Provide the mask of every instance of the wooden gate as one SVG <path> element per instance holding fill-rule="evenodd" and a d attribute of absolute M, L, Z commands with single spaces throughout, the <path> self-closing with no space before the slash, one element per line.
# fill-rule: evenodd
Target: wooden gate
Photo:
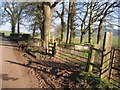
<path fill-rule="evenodd" d="M 104 36 L 103 45 L 102 44 L 102 48 L 101 50 L 98 46 L 100 45 L 92 45 L 89 52 L 89 55 L 87 64 L 86 71 L 91 72 L 93 71 L 93 67 L 97 68 L 98 70 L 99 75 L 98 73 L 99 78 L 103 79 L 107 79 L 109 75 L 109 68 L 110 70 L 109 66 L 110 68 L 111 53 L 112 49 L 111 51 L 112 43 L 112 33 L 110 32 L 106 32 Z M 99 57 L 101 57 L 99 61 L 100 61 L 99 64 L 95 64 L 95 57 L 97 52 L 99 52 L 99 55 L 102 55 Z"/>
<path fill-rule="evenodd" d="M 53 42 L 49 42 L 48 46 L 48 50 L 47 54 L 52 55 L 50 56 L 54 56 L 56 52 L 56 42 L 52 43 Z"/>
<path fill-rule="evenodd" d="M 104 36 L 103 44 L 102 49 L 99 49 L 97 46 L 99 45 L 95 45 L 91 46 L 89 53 L 89 57 L 88 59 L 86 71 L 89 72 L 93 72 L 93 69 L 96 67 L 98 69 L 99 75 L 98 73 L 100 79 L 101 78 L 103 80 L 109 80 L 111 83 L 120 88 L 120 49 L 111 48 L 112 46 L 112 33 L 110 32 L 106 32 Z M 95 62 L 95 56 L 96 52 L 99 52 L 99 56 L 101 52 L 101 57 L 100 61 L 101 59 L 100 65 L 96 65 Z"/>

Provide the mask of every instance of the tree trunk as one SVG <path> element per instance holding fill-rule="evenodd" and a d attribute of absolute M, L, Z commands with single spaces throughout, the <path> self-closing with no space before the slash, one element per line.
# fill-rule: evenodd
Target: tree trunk
<path fill-rule="evenodd" d="M 80 44 L 84 43 L 85 30 L 83 29 L 85 29 L 85 25 L 84 20 L 81 25 L 81 33 Z"/>
<path fill-rule="evenodd" d="M 18 31 L 17 32 L 19 36 L 20 33 L 20 19 L 18 17 L 18 24 L 17 29 Z"/>
<path fill-rule="evenodd" d="M 88 31 L 89 29 L 88 34 L 88 43 L 92 43 L 92 29 L 93 21 L 92 17 L 93 11 L 93 7 L 92 6 L 94 2 L 91 2 L 90 11 L 89 24 L 89 26 Z M 93 1 L 95 0 L 91 0 Z"/>
<path fill-rule="evenodd" d="M 88 39 L 88 43 L 92 43 L 92 23 L 90 23 L 89 26 Z"/>
<path fill-rule="evenodd" d="M 15 24 L 14 20 L 12 20 L 11 24 L 12 28 L 11 26 L 12 33 L 15 33 Z"/>
<path fill-rule="evenodd" d="M 81 35 L 80 40 L 80 44 L 84 43 L 84 38 L 86 33 L 85 24 L 86 19 L 88 15 L 89 5 L 88 3 L 87 8 L 87 10 L 85 14 L 84 18 L 81 25 Z"/>
<path fill-rule="evenodd" d="M 69 30 L 70 24 L 71 13 L 70 10 L 70 5 L 71 3 L 69 1 L 69 10 L 67 23 L 67 33 L 66 40 L 66 44 L 69 43 L 70 35 L 70 28 Z"/>
<path fill-rule="evenodd" d="M 70 8 L 71 6 L 70 12 L 71 12 L 70 25 L 71 32 L 70 33 L 70 43 L 74 43 L 75 33 L 74 29 L 75 31 L 74 27 L 74 22 L 75 10 L 75 2 L 73 1 L 71 1 Z"/>
<path fill-rule="evenodd" d="M 61 30 L 61 40 L 63 43 L 64 39 L 65 27 L 65 23 L 62 17 L 61 22 L 61 27 L 62 25 Z"/>
<path fill-rule="evenodd" d="M 67 28 L 67 33 L 66 40 L 66 44 L 69 43 L 70 33 L 69 24 L 70 18 L 70 14 L 68 15 Z"/>
<path fill-rule="evenodd" d="M 61 0 L 54 2 L 55 3 L 51 5 L 52 1 L 53 0 L 49 0 L 49 2 L 43 2 L 43 6 L 44 12 L 43 11 L 44 15 L 44 23 L 43 28 L 44 26 L 43 31 L 43 35 L 44 33 L 43 37 L 44 35 L 43 40 L 44 44 L 43 42 L 44 45 L 43 45 L 45 49 L 48 50 L 48 43 L 50 39 L 50 26 L 52 18 L 52 17 L 54 10 L 55 7 Z M 47 52 L 48 52 L 49 51 L 47 51 Z"/>
<path fill-rule="evenodd" d="M 34 22 L 33 34 L 33 39 L 35 36 L 36 26 L 36 22 Z"/>
<path fill-rule="evenodd" d="M 102 30 L 102 26 L 103 20 L 101 19 L 99 24 L 98 31 L 97 40 L 97 44 L 99 44 L 100 46 L 101 40 Z"/>
<path fill-rule="evenodd" d="M 48 47 L 48 44 L 50 36 L 50 32 L 49 34 L 50 30 L 50 25 L 51 19 L 51 15 L 50 2 L 44 2 L 44 38 L 43 39 L 44 43 L 44 47 L 47 51 Z"/>
<path fill-rule="evenodd" d="M 63 43 L 64 39 L 65 28 L 64 15 L 64 11 L 65 7 L 64 3 L 66 2 L 63 1 L 62 3 L 63 7 L 62 7 L 61 20 L 61 40 Z"/>
<path fill-rule="evenodd" d="M 85 33 L 83 32 L 81 33 L 80 44 L 83 44 L 84 42 Z"/>

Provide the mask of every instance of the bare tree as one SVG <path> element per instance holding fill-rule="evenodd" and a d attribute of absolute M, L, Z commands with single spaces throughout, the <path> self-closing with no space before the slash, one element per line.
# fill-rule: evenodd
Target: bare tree
<path fill-rule="evenodd" d="M 43 36 L 43 32 L 42 34 L 43 28 L 43 9 L 42 2 L 36 2 L 38 3 L 34 2 L 35 3 L 31 2 L 29 3 L 27 3 L 26 11 L 24 12 L 26 12 L 26 16 L 27 22 L 30 22 L 29 29 L 32 30 L 33 34 L 33 38 L 35 35 L 36 30 L 40 30 L 41 32 L 41 39 Z"/>
<path fill-rule="evenodd" d="M 65 38 L 64 34 L 65 36 L 65 25 L 64 16 L 65 8 L 65 4 L 64 0 L 63 0 L 62 5 L 62 12 L 60 13 L 57 11 L 56 11 L 61 20 L 61 41 L 62 43 L 65 39 L 64 36 Z"/>
<path fill-rule="evenodd" d="M 74 1 L 70 1 L 69 4 L 68 18 L 67 23 L 67 33 L 66 40 L 66 44 L 69 43 L 73 42 L 74 40 L 75 33 L 74 30 L 75 30 L 74 26 L 74 22 L 75 10 L 75 2 Z"/>
<path fill-rule="evenodd" d="M 84 40 L 86 32 L 85 24 L 88 14 L 89 7 L 89 3 L 85 3 L 87 4 L 86 8 L 87 7 L 85 14 L 83 18 L 83 20 L 81 19 L 82 21 L 81 26 L 81 33 L 80 42 L 81 44 L 84 43 Z"/>
<path fill-rule="evenodd" d="M 102 2 L 100 2 L 95 1 L 90 3 L 86 2 L 82 2 L 85 4 L 81 4 L 85 6 L 86 6 L 86 10 L 84 12 L 83 10 L 85 9 L 81 10 L 80 14 L 81 12 L 82 14 L 85 13 L 82 17 L 79 17 L 80 21 L 81 19 L 81 34 L 80 43 L 84 43 L 84 38 L 83 38 L 86 33 L 88 32 L 88 42 L 90 43 L 92 42 L 92 38 L 95 31 L 96 31 L 97 29 L 99 34 L 97 34 L 101 37 L 100 35 L 102 34 L 102 29 L 101 27 L 101 31 L 100 29 L 101 25 L 103 27 L 104 26 L 106 25 L 102 25 L 105 21 L 106 21 L 104 15 L 106 11 L 107 16 L 111 13 L 115 11 L 113 9 L 115 5 L 117 5 L 117 2 L 111 7 L 109 7 L 112 3 L 110 3 L 106 1 L 107 2 L 100 1 Z M 109 10 L 107 10 L 108 6 L 109 8 Z M 104 16 L 104 20 L 100 20 L 103 19 Z M 97 42 L 98 44 L 98 39 Z M 100 30 L 101 32 L 99 32 Z"/>
<path fill-rule="evenodd" d="M 4 12 L 5 10 L 4 15 L 8 18 L 9 18 L 11 26 L 12 33 L 15 33 L 15 29 L 17 20 L 17 12 L 16 14 L 17 10 L 16 8 L 17 4 L 14 2 L 5 2 L 3 3 L 4 7 L 3 5 L 4 9 Z"/>
<path fill-rule="evenodd" d="M 4 22 L 1 24 L 8 22 L 11 24 L 11 29 L 12 33 L 15 33 L 16 24 L 17 26 L 18 24 L 17 29 L 18 35 L 20 32 L 20 21 L 22 18 L 23 13 L 22 12 L 25 7 L 25 4 L 22 2 L 18 2 L 10 1 L 8 2 L 2 2 L 2 6 L 1 13 L 2 11 L 1 15 L 4 16 L 0 18 L 2 18 L 2 22 Z"/>
<path fill-rule="evenodd" d="M 76 5 L 75 1 L 71 1 L 71 8 L 70 12 L 71 12 L 70 25 L 70 31 L 71 29 L 70 34 L 70 43 L 74 43 L 75 33 L 75 25 L 74 27 L 75 23 L 74 25 L 75 21 L 75 17 Z"/>
<path fill-rule="evenodd" d="M 113 8 L 117 6 L 117 4 L 116 6 L 117 2 L 114 2 L 109 5 L 109 1 L 107 4 L 106 2 L 106 7 L 102 16 L 100 19 L 99 26 L 98 27 L 98 31 L 97 40 L 97 44 L 100 44 L 101 36 L 103 27 L 103 23 L 107 15 L 113 12 L 115 12 L 110 8 Z M 110 9 L 111 9 L 111 10 L 110 11 Z"/>

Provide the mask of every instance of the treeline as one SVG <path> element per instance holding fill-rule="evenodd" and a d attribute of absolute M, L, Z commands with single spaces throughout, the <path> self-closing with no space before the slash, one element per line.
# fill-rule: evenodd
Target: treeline
<path fill-rule="evenodd" d="M 84 43 L 85 35 L 87 35 L 88 39 L 88 43 L 92 43 L 92 39 L 95 31 L 96 33 L 97 31 L 97 44 L 100 44 L 101 38 L 102 30 L 106 28 L 114 28 L 115 26 L 119 27 L 118 23 L 116 23 L 119 18 L 117 12 L 118 14 L 118 9 L 120 6 L 120 2 L 117 0 L 115 0 L 111 2 L 108 1 L 110 0 L 89 0 L 89 2 L 85 1 L 77 2 L 75 0 L 71 0 L 68 2 L 63 1 L 65 0 L 57 0 L 53 2 L 52 1 L 52 0 L 47 1 L 49 2 L 13 2 L 15 1 L 2 2 L 2 4 L 0 12 L 1 18 L 0 16 L 1 22 L 1 24 L 8 22 L 11 24 L 11 33 L 15 33 L 16 31 L 19 35 L 20 33 L 20 26 L 22 26 L 22 24 L 25 28 L 27 25 L 31 31 L 32 29 L 34 38 L 36 30 L 40 30 L 41 41 L 42 40 L 43 41 L 42 46 L 46 48 L 48 48 L 48 42 L 50 39 L 50 31 L 55 20 L 58 20 L 58 18 L 60 19 L 60 23 L 59 27 L 56 27 L 54 31 L 54 32 L 58 32 L 55 34 L 58 35 L 59 34 L 60 38 L 59 36 L 60 41 L 66 43 L 66 44 L 75 42 L 74 41 L 76 32 L 77 33 L 80 33 L 80 39 L 79 43 Z"/>

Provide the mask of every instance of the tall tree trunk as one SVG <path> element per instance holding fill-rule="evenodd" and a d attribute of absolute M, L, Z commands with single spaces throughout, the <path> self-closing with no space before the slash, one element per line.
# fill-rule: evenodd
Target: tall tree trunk
<path fill-rule="evenodd" d="M 56 11 L 61 20 L 61 39 L 60 37 L 61 42 L 63 42 L 65 37 L 64 38 L 65 30 L 65 26 L 64 17 L 65 7 L 64 2 L 65 4 L 64 0 L 63 0 L 62 5 L 62 12 L 60 13 L 57 11 Z"/>
<path fill-rule="evenodd" d="M 20 32 L 20 19 L 18 17 L 18 22 L 17 20 L 18 24 L 17 29 L 18 31 L 17 32 L 19 36 Z"/>
<path fill-rule="evenodd" d="M 49 34 L 50 30 L 50 25 L 51 19 L 51 15 L 50 2 L 44 2 L 44 38 L 43 39 L 44 43 L 44 47 L 47 51 L 48 47 L 48 44 L 50 36 L 50 32 Z"/>
<path fill-rule="evenodd" d="M 63 5 L 62 9 L 61 18 L 60 16 L 61 20 L 61 40 L 63 43 L 64 40 L 65 28 L 64 15 L 65 7 L 64 3 L 65 3 L 63 0 L 62 5 Z"/>
<path fill-rule="evenodd" d="M 43 37 L 44 35 L 43 40 L 44 44 L 43 42 L 44 45 L 43 45 L 46 50 L 48 50 L 48 43 L 50 39 L 50 28 L 52 17 L 54 10 L 55 6 L 62 0 L 56 0 L 58 1 L 54 2 L 55 3 L 51 5 L 52 1 L 53 0 L 49 0 L 49 2 L 43 2 L 43 7 L 44 13 L 43 11 L 44 15 L 44 23 L 43 28 L 44 26 L 43 31 L 44 29 L 43 34 L 44 34 Z"/>
<path fill-rule="evenodd" d="M 36 22 L 34 22 L 33 34 L 33 39 L 35 36 L 36 26 Z"/>
<path fill-rule="evenodd" d="M 62 43 L 64 40 L 65 28 L 65 23 L 62 17 L 61 22 L 61 39 Z"/>
<path fill-rule="evenodd" d="M 71 12 L 70 25 L 71 32 L 70 33 L 70 43 L 74 43 L 75 34 L 75 30 L 74 32 L 75 29 L 74 26 L 74 22 L 75 10 L 75 2 L 73 1 L 71 1 L 71 6 L 70 4 L 71 8 L 70 12 Z"/>
<path fill-rule="evenodd" d="M 84 16 L 84 18 L 81 25 L 81 35 L 80 40 L 80 44 L 84 43 L 84 38 L 86 33 L 85 24 L 86 19 L 88 15 L 89 5 L 88 3 L 87 5 L 87 10 Z"/>
<path fill-rule="evenodd" d="M 71 2 L 69 2 L 69 10 L 67 23 L 67 33 L 66 40 L 66 44 L 69 43 L 70 35 L 70 28 L 69 30 L 70 24 L 70 20 L 71 16 L 70 7 Z"/>
<path fill-rule="evenodd" d="M 80 40 L 80 44 L 83 44 L 84 42 L 85 34 L 86 33 L 82 32 Z"/>
<path fill-rule="evenodd" d="M 92 16 L 93 12 L 93 8 L 92 5 L 94 4 L 94 0 L 91 1 L 90 9 L 90 13 L 89 22 L 88 35 L 88 43 L 92 43 L 92 31 L 93 21 Z"/>
<path fill-rule="evenodd" d="M 81 27 L 81 33 L 80 44 L 84 43 L 85 30 L 84 31 L 85 27 L 84 22 L 82 22 Z"/>
<path fill-rule="evenodd" d="M 101 19 L 99 24 L 98 31 L 97 40 L 97 44 L 99 44 L 100 46 L 101 40 L 102 30 L 102 26 L 103 20 Z"/>
<path fill-rule="evenodd" d="M 88 43 L 92 43 L 92 23 L 90 23 L 89 26 L 88 39 Z"/>
<path fill-rule="evenodd" d="M 15 25 L 16 27 L 14 20 L 13 21 L 12 19 L 11 24 L 12 28 L 11 26 L 12 33 L 15 33 Z"/>

